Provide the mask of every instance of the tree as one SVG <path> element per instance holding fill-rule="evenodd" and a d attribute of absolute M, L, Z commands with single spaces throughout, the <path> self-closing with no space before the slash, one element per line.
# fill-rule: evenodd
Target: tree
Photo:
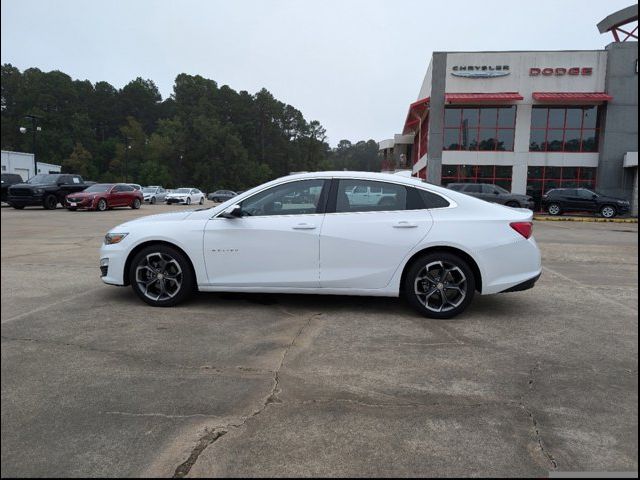
<path fill-rule="evenodd" d="M 97 172 L 91 162 L 92 156 L 88 150 L 84 148 L 82 144 L 77 142 L 70 156 L 62 162 L 62 168 L 64 172 L 80 174 L 79 175 L 86 179 L 94 177 Z"/>

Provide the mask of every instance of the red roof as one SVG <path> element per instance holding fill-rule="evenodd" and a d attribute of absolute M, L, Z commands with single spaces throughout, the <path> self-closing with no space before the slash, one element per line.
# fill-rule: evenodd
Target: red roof
<path fill-rule="evenodd" d="M 536 101 L 553 102 L 581 102 L 594 103 L 607 101 L 611 101 L 613 97 L 604 92 L 533 92 L 532 96 Z"/>
<path fill-rule="evenodd" d="M 445 101 L 448 103 L 468 103 L 499 102 L 505 102 L 523 100 L 523 97 L 517 92 L 502 92 L 498 93 L 445 93 Z"/>
<path fill-rule="evenodd" d="M 407 116 L 403 130 L 403 134 L 406 134 L 414 132 L 416 127 L 419 125 L 419 119 L 424 113 L 428 107 L 430 99 L 430 97 L 426 97 L 410 104 L 409 110 Z"/>

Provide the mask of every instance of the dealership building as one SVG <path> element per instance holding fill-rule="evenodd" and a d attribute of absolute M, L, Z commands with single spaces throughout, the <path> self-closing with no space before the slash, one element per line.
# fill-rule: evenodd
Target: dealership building
<path fill-rule="evenodd" d="M 413 174 L 435 184 L 458 182 L 495 183 L 515 193 L 529 194 L 538 201 L 543 193 L 554 187 L 585 187 L 631 200 L 637 216 L 638 180 L 638 65 L 637 28 L 626 26 L 637 21 L 637 4 L 611 15 L 597 25 L 601 33 L 613 34 L 614 41 L 601 50 L 564 51 L 445 52 L 434 52 L 416 101 L 410 104 L 401 133 L 379 143 L 384 170 L 412 169 Z"/>

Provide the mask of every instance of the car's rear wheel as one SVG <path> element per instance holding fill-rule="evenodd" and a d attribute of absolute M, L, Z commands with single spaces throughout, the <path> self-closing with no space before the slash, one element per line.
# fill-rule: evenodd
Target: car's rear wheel
<path fill-rule="evenodd" d="M 141 205 L 141 203 L 139 199 L 137 197 L 133 202 L 131 206 L 132 209 L 139 209 Z"/>
<path fill-rule="evenodd" d="M 43 207 L 46 209 L 56 209 L 58 203 L 58 199 L 55 195 L 51 194 L 49 194 L 44 198 L 43 203 Z"/>
<path fill-rule="evenodd" d="M 600 211 L 601 215 L 605 218 L 611 218 L 615 217 L 617 213 L 616 208 L 610 205 L 606 205 L 602 207 Z"/>
<path fill-rule="evenodd" d="M 405 277 L 404 288 L 404 294 L 409 303 L 419 312 L 425 316 L 437 319 L 446 319 L 454 317 L 464 311 L 473 299 L 475 292 L 475 279 L 472 271 L 467 262 L 457 255 L 446 252 L 434 252 L 422 256 L 412 263 Z"/>
<path fill-rule="evenodd" d="M 99 211 L 106 211 L 108 207 L 107 201 L 104 199 L 100 199 L 97 204 L 96 209 Z"/>
<path fill-rule="evenodd" d="M 548 205 L 547 210 L 550 215 L 560 215 L 562 212 L 560 205 L 556 203 L 552 203 Z"/>
<path fill-rule="evenodd" d="M 195 280 L 189 262 L 182 253 L 175 249 L 165 245 L 153 245 L 146 247 L 137 254 L 131 263 L 129 276 L 133 290 L 145 302 L 152 306 L 167 307 L 175 305 L 185 300 L 192 293 Z"/>

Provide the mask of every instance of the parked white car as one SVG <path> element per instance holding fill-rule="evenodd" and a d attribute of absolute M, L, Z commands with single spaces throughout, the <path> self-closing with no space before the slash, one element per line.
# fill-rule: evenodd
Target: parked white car
<path fill-rule="evenodd" d="M 198 189 L 194 188 L 179 188 L 166 195 L 165 200 L 167 204 L 178 203 L 189 205 L 192 204 L 204 204 L 205 198 L 205 194 Z"/>
<path fill-rule="evenodd" d="M 254 188 L 213 208 L 144 217 L 115 227 L 106 236 L 100 255 L 102 278 L 106 284 L 131 286 L 141 299 L 153 306 L 171 306 L 185 300 L 194 290 L 387 296 L 403 295 L 421 314 L 436 318 L 448 318 L 460 313 L 469 305 L 476 291 L 483 294 L 522 290 L 533 287 L 541 273 L 541 256 L 532 235 L 532 212 L 490 203 L 456 192 L 397 175 L 353 172 L 317 172 L 284 177 Z M 386 191 L 384 204 L 361 201 L 349 193 L 357 187 Z"/>
<path fill-rule="evenodd" d="M 142 190 L 144 201 L 151 204 L 155 204 L 159 202 L 163 202 L 166 200 L 167 192 L 163 187 L 159 186 L 149 186 L 142 188 Z"/>

